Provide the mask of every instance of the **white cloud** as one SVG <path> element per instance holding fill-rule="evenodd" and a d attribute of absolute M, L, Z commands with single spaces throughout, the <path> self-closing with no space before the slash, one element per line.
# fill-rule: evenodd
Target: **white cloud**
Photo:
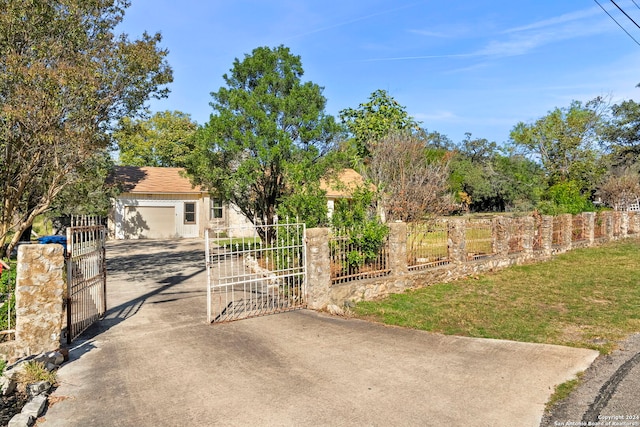
<path fill-rule="evenodd" d="M 457 121 L 461 118 L 454 113 L 450 111 L 437 111 L 430 113 L 417 113 L 412 116 L 417 120 L 423 122 L 446 121 L 452 122 L 453 121 Z"/>
<path fill-rule="evenodd" d="M 453 36 L 444 32 L 425 30 L 411 29 L 407 31 L 409 32 L 409 33 L 427 37 L 444 38 L 448 38 Z"/>
<path fill-rule="evenodd" d="M 543 28 L 554 26 L 561 24 L 582 20 L 603 14 L 600 8 L 593 7 L 594 8 L 569 13 L 518 27 L 515 27 L 502 32 L 506 34 L 533 30 Z"/>

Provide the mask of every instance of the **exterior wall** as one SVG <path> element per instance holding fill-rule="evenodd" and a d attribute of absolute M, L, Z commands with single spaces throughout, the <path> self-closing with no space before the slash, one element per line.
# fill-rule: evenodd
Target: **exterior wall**
<path fill-rule="evenodd" d="M 204 236 L 204 228 L 208 228 L 215 231 L 224 229 L 230 233 L 230 237 L 251 237 L 255 234 L 253 229 L 253 225 L 240 211 L 238 207 L 232 204 L 223 204 L 223 209 L 222 218 L 211 218 L 210 206 L 211 200 L 210 196 L 206 195 L 203 200 L 204 213 L 206 220 L 201 222 L 204 224 L 201 230 L 201 235 Z M 227 230 L 230 226 L 234 230 Z"/>
<path fill-rule="evenodd" d="M 374 299 L 435 283 L 446 282 L 470 275 L 521 264 L 548 260 L 555 254 L 581 247 L 591 246 L 628 237 L 640 238 L 640 216 L 622 211 L 620 221 L 625 232 L 614 236 L 610 212 L 603 216 L 608 225 L 606 236 L 600 239 L 594 239 L 595 214 L 584 214 L 585 222 L 584 239 L 572 242 L 572 215 L 563 215 L 556 223 L 562 230 L 562 238 L 553 244 L 554 217 L 542 216 L 537 226 L 534 218 L 518 218 L 522 225 L 522 246 L 518 253 L 509 253 L 509 225 L 514 219 L 502 217 L 495 218 L 492 223 L 492 244 L 495 254 L 476 260 L 466 257 L 465 219 L 448 219 L 448 264 L 421 270 L 410 271 L 407 267 L 407 226 L 403 223 L 389 223 L 390 230 L 388 247 L 390 272 L 387 276 L 358 280 L 332 285 L 329 245 L 330 229 L 307 229 L 308 306 L 313 309 L 323 309 L 330 305 L 348 306 L 355 302 Z"/>
<path fill-rule="evenodd" d="M 225 207 L 227 221 L 228 227 L 252 227 L 252 224 L 247 217 L 242 214 L 237 206 L 230 204 Z M 243 236 L 238 236 L 229 236 L 232 237 L 244 237 Z"/>
<path fill-rule="evenodd" d="M 172 234 L 176 238 L 198 237 L 203 235 L 203 229 L 202 224 L 205 223 L 207 216 L 203 217 L 203 213 L 207 215 L 208 204 L 203 209 L 203 198 L 201 194 L 140 194 L 124 193 L 115 200 L 112 212 L 112 224 L 113 236 L 117 239 L 125 239 L 125 231 L 123 225 L 125 218 L 125 214 L 127 206 L 142 207 L 174 207 L 175 211 L 175 229 Z M 184 224 L 184 202 L 196 202 L 196 224 Z"/>

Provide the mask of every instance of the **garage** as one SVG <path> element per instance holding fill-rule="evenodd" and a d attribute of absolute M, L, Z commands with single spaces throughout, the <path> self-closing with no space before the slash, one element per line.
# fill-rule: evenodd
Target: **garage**
<path fill-rule="evenodd" d="M 171 238 L 176 236 L 176 215 L 174 206 L 125 206 L 125 212 L 123 226 L 124 235 L 125 239 L 156 238 Z"/>

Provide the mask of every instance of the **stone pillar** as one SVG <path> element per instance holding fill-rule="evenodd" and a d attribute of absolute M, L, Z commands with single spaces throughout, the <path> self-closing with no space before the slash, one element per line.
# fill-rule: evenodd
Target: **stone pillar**
<path fill-rule="evenodd" d="M 629 231 L 628 229 L 629 234 L 634 236 L 635 237 L 639 237 L 637 236 L 640 232 L 640 213 L 636 212 L 628 212 L 629 218 Z"/>
<path fill-rule="evenodd" d="M 393 223 L 389 223 L 389 240 L 388 253 L 389 267 L 391 270 L 391 275 L 403 275 L 408 272 L 407 261 L 407 224 L 403 222 L 397 222 Z"/>
<path fill-rule="evenodd" d="M 522 243 L 524 255 L 525 254 L 529 256 L 533 254 L 533 250 L 535 234 L 535 218 L 528 216 L 518 219 L 521 221 L 522 229 Z"/>
<path fill-rule="evenodd" d="M 466 261 L 467 256 L 466 249 L 465 228 L 466 221 L 462 219 L 453 219 L 448 222 L 448 255 L 450 262 L 457 263 L 461 263 Z"/>
<path fill-rule="evenodd" d="M 620 212 L 620 238 L 627 238 L 628 236 L 629 224 L 629 216 L 627 211 L 624 211 Z"/>
<path fill-rule="evenodd" d="M 542 248 L 543 254 L 546 256 L 551 256 L 553 247 L 553 216 L 546 216 L 542 216 L 541 232 Z"/>
<path fill-rule="evenodd" d="M 18 253 L 16 288 L 16 350 L 26 355 L 36 354 L 54 350 L 60 347 L 60 339 L 62 324 L 63 295 L 65 287 L 63 276 L 64 266 L 63 247 L 57 243 L 47 245 L 20 245 Z"/>
<path fill-rule="evenodd" d="M 584 212 L 582 213 L 584 224 L 585 239 L 588 241 L 589 246 L 592 246 L 594 244 L 595 236 L 595 226 L 596 212 Z"/>
<path fill-rule="evenodd" d="M 602 221 L 604 222 L 605 226 L 605 240 L 608 241 L 612 241 L 614 238 L 613 214 L 613 212 L 611 211 L 605 211 L 601 213 L 602 215 Z"/>
<path fill-rule="evenodd" d="M 501 216 L 492 218 L 492 245 L 494 254 L 500 257 L 506 257 L 509 252 L 509 226 L 512 220 L 513 219 Z"/>
<path fill-rule="evenodd" d="M 327 228 L 312 228 L 306 230 L 306 241 L 307 245 L 306 250 L 307 276 L 307 300 L 309 308 L 318 310 L 326 307 L 330 302 L 331 270 L 329 244 L 329 234 L 330 230 Z"/>

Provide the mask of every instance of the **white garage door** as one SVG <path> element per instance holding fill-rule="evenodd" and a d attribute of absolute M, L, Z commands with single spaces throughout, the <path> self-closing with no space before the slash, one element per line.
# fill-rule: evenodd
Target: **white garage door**
<path fill-rule="evenodd" d="M 125 220 L 123 226 L 124 234 L 126 239 L 149 238 L 171 238 L 176 236 L 176 226 L 175 207 L 171 206 L 165 207 L 153 207 L 127 206 L 125 209 Z"/>

